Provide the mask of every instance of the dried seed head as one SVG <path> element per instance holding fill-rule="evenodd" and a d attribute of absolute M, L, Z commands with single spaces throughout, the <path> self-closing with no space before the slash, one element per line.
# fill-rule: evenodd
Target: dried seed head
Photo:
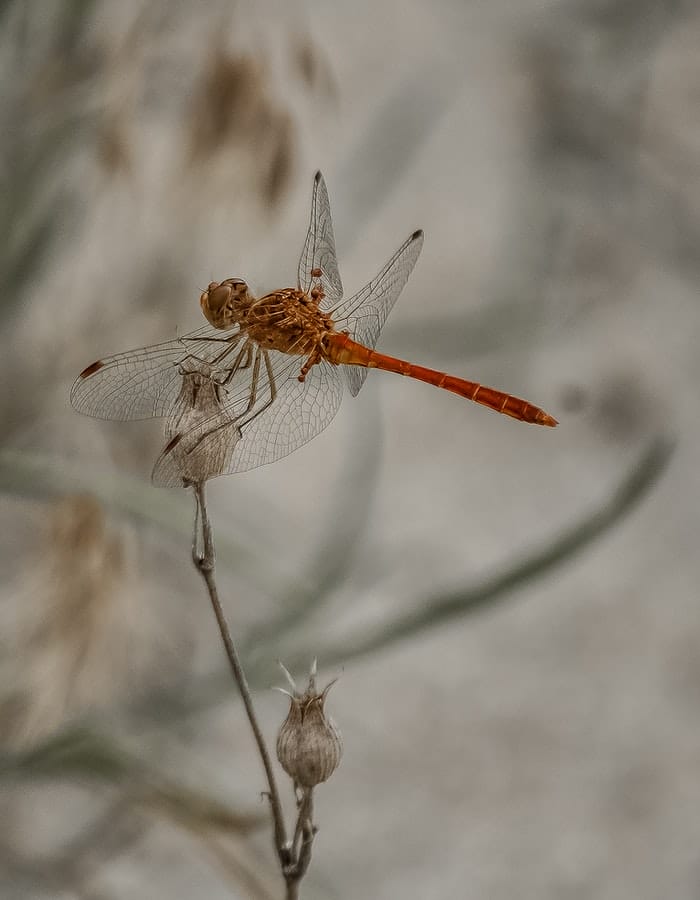
<path fill-rule="evenodd" d="M 319 694 L 315 684 L 316 666 L 315 660 L 311 669 L 307 688 L 303 693 L 298 690 L 287 670 L 282 667 L 292 687 L 292 693 L 285 691 L 291 699 L 289 713 L 278 734 L 277 743 L 277 756 L 283 768 L 295 783 L 303 787 L 312 787 L 327 780 L 339 765 L 342 755 L 342 741 L 340 732 L 332 719 L 325 714 L 324 705 L 327 694 L 334 681 L 330 682 Z"/>

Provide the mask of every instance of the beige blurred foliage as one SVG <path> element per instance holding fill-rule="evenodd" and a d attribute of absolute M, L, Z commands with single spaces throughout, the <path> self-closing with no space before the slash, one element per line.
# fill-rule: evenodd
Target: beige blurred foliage
<path fill-rule="evenodd" d="M 18 646 L 24 648 L 14 661 L 16 670 L 11 682 L 20 693 L 12 701 L 14 717 L 1 716 L 2 733 L 14 742 L 25 743 L 38 741 L 59 727 L 77 711 L 109 702 L 129 671 L 128 660 L 133 658 L 140 631 L 133 626 L 134 606 L 139 599 L 125 538 L 108 525 L 105 512 L 99 503 L 89 496 L 65 497 L 47 506 L 45 524 L 33 549 L 42 548 L 35 565 L 24 577 L 11 600 L 28 620 L 18 631 Z"/>

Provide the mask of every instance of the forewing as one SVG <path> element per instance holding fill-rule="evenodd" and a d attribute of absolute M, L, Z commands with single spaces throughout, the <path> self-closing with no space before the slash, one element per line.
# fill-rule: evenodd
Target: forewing
<path fill-rule="evenodd" d="M 353 339 L 371 349 L 375 347 L 380 332 L 401 291 L 405 285 L 422 249 L 423 241 L 423 231 L 415 231 L 396 252 L 375 278 L 354 296 L 335 306 L 330 312 L 339 331 L 346 328 Z M 366 367 L 350 366 L 343 366 L 344 374 L 352 396 L 357 395 L 365 380 L 368 371 Z"/>
<path fill-rule="evenodd" d="M 177 402 L 182 384 L 181 367 L 193 358 L 210 364 L 230 346 L 241 340 L 237 330 L 221 331 L 207 325 L 178 339 L 118 354 L 93 363 L 79 375 L 72 387 L 70 397 L 72 404 L 77 411 L 97 418 L 120 420 L 142 419 L 170 415 Z"/>
<path fill-rule="evenodd" d="M 298 380 L 302 358 L 256 348 L 256 356 L 252 365 L 234 378 L 220 411 L 214 416 L 186 430 L 160 457 L 153 474 L 158 483 L 182 484 L 182 463 L 175 458 L 182 444 L 193 454 L 202 449 L 214 463 L 207 462 L 209 477 L 246 471 L 281 459 L 306 443 L 325 429 L 337 412 L 342 398 L 343 385 L 336 368 L 323 361 L 312 367 L 303 383 Z M 221 450 L 220 440 L 226 447 L 225 451 Z M 167 472 L 168 481 L 164 480 L 163 472 Z"/>
<path fill-rule="evenodd" d="M 310 223 L 298 268 L 298 287 L 308 294 L 313 286 L 320 285 L 326 296 L 324 307 L 338 303 L 342 299 L 343 289 L 338 267 L 328 193 L 322 174 L 317 172 L 314 181 Z M 320 270 L 320 277 L 312 275 L 313 270 Z"/>

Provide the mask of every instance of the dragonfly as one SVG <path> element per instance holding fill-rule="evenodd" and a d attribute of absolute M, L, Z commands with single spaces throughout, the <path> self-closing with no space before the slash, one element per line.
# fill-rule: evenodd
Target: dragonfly
<path fill-rule="evenodd" d="M 403 375 L 438 387 L 523 422 L 552 427 L 559 423 L 552 416 L 529 402 L 502 391 L 386 355 L 375 349 L 382 327 L 415 266 L 423 244 L 423 231 L 414 231 L 368 284 L 350 298 L 345 298 L 337 260 L 328 192 L 320 171 L 314 179 L 310 222 L 298 267 L 297 285 L 255 297 L 242 277 L 232 277 L 210 283 L 199 299 L 207 325 L 174 340 L 96 360 L 82 371 L 71 389 L 71 402 L 78 412 L 100 418 L 121 420 L 166 417 L 168 442 L 152 474 L 156 484 L 190 484 L 197 472 L 204 477 L 241 472 L 276 461 L 304 445 L 329 425 L 340 405 L 345 384 L 353 397 L 362 389 L 368 370 L 374 368 Z"/>

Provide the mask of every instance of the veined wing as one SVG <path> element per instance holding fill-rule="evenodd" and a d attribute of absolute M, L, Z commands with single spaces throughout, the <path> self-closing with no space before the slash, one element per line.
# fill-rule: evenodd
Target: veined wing
<path fill-rule="evenodd" d="M 79 412 L 99 418 L 121 420 L 141 419 L 170 415 L 176 405 L 182 386 L 182 370 L 189 360 L 207 363 L 215 369 L 225 371 L 230 365 L 241 336 L 237 330 L 221 331 L 207 325 L 178 339 L 114 355 L 95 362 L 80 374 L 73 385 L 70 396 L 72 405 Z"/>
<path fill-rule="evenodd" d="M 202 454 L 208 477 L 245 471 L 274 462 L 293 452 L 325 429 L 337 412 L 342 398 L 343 386 L 337 369 L 324 361 L 312 367 L 303 383 L 298 380 L 301 358 L 254 346 L 254 357 L 251 364 L 238 372 L 221 397 L 221 405 L 214 415 L 187 428 L 172 437 L 156 465 L 153 477 L 158 484 L 182 484 L 183 477 L 189 477 L 178 457 L 184 447 L 186 455 Z"/>
<path fill-rule="evenodd" d="M 419 230 L 412 234 L 396 252 L 374 279 L 352 297 L 336 305 L 330 312 L 339 330 L 347 327 L 352 338 L 370 349 L 374 349 L 380 332 L 390 312 L 415 265 L 423 245 L 423 232 Z M 347 384 L 353 396 L 357 395 L 365 380 L 368 368 L 355 366 L 343 366 Z"/>
<path fill-rule="evenodd" d="M 315 285 L 320 285 L 326 296 L 324 307 L 338 303 L 344 294 L 338 267 L 329 200 L 325 182 L 321 173 L 317 172 L 314 181 L 310 222 L 298 269 L 298 287 L 308 294 Z M 320 269 L 320 276 L 312 274 Z"/>

